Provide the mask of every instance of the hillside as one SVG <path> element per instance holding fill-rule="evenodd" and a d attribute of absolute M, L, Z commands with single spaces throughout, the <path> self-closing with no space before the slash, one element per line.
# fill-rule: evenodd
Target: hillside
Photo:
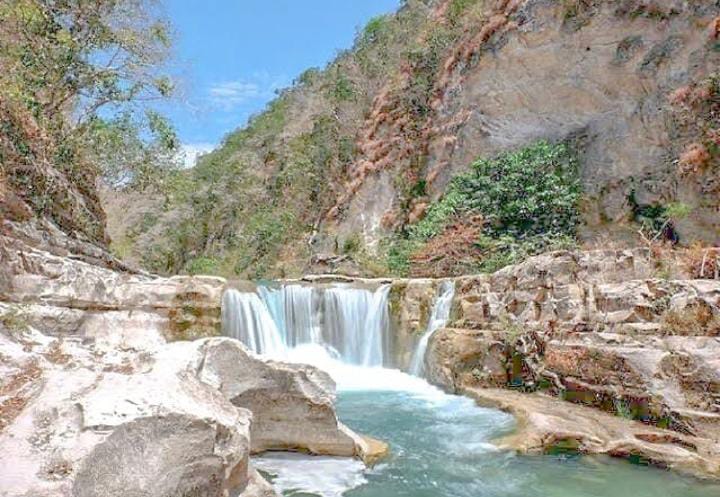
<path fill-rule="evenodd" d="M 366 274 L 443 275 L 494 269 L 547 249 L 580 245 L 588 247 L 621 246 L 664 239 L 686 245 L 718 243 L 718 168 L 720 164 L 720 40 L 720 2 L 703 0 L 678 1 L 628 0 L 463 0 L 431 1 L 408 0 L 397 13 L 372 20 L 358 35 L 354 47 L 321 70 L 309 69 L 247 126 L 227 135 L 221 146 L 172 185 L 163 198 L 113 194 L 109 204 L 109 232 L 119 255 L 160 273 L 197 272 L 246 277 L 276 277 L 332 271 Z"/>

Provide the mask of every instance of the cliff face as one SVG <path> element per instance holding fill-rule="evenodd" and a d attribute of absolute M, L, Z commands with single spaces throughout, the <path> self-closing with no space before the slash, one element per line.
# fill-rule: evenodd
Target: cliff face
<path fill-rule="evenodd" d="M 153 269 L 172 272 L 204 267 L 219 273 L 278 276 L 317 267 L 374 272 L 369 260 L 384 254 L 383 242 L 404 232 L 425 215 L 429 205 L 442 196 L 453 176 L 467 170 L 474 160 L 516 150 L 541 140 L 570 143 L 577 156 L 583 193 L 579 208 L 582 220 L 577 233 L 581 241 L 616 240 L 632 243 L 637 237 L 637 213 L 681 202 L 691 214 L 674 223 L 681 241 L 718 241 L 717 151 L 719 91 L 715 74 L 720 62 L 718 43 L 719 2 L 637 0 L 558 2 L 548 0 L 494 1 L 434 1 L 408 1 L 397 14 L 371 21 L 353 48 L 322 71 L 309 70 L 246 128 L 229 135 L 222 146 L 203 160 L 188 177 L 195 190 L 181 192 L 162 214 L 152 213 L 144 227 L 117 234 Z"/>
<path fill-rule="evenodd" d="M 455 291 L 448 325 L 432 334 L 425 355 L 425 378 L 451 393 L 466 394 L 482 404 L 510 411 L 518 418 L 518 431 L 499 444 L 531 454 L 565 450 L 622 457 L 645 461 L 712 478 L 720 477 L 720 311 L 720 283 L 716 280 L 689 279 L 679 271 L 672 279 L 657 278 L 659 264 L 668 263 L 646 250 L 602 250 L 582 252 L 556 252 L 534 257 L 490 275 L 467 276 L 454 279 Z M 394 365 L 407 370 L 420 337 L 425 331 L 440 279 L 393 280 L 389 305 L 394 324 L 392 343 Z"/>

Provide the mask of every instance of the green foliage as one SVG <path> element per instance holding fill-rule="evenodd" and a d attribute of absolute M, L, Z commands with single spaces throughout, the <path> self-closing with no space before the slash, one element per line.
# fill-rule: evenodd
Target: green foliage
<path fill-rule="evenodd" d="M 482 234 L 476 242 L 479 252 L 483 254 L 477 265 L 479 271 L 491 272 L 546 250 L 568 249 L 575 247 L 575 232 L 578 221 L 578 204 L 581 192 L 576 159 L 567 145 L 541 141 L 518 151 L 503 154 L 494 159 L 476 161 L 469 172 L 455 177 L 450 184 L 444 196 L 429 207 L 424 218 L 416 224 L 409 226 L 405 237 L 390 242 L 387 250 L 388 266 L 393 274 L 406 275 L 410 268 L 410 257 L 429 240 L 441 234 L 449 223 L 480 215 L 485 223 Z"/>
<path fill-rule="evenodd" d="M 447 17 L 449 21 L 453 24 L 457 23 L 469 8 L 479 2 L 479 0 L 451 0 L 447 12 Z"/>
<path fill-rule="evenodd" d="M 362 247 L 362 242 L 360 237 L 358 234 L 354 234 L 345 239 L 342 248 L 343 253 L 347 255 L 355 255 L 359 253 Z"/>
<path fill-rule="evenodd" d="M 539 142 L 516 152 L 506 153 L 493 160 L 479 160 L 472 165 L 471 172 L 455 177 L 443 198 L 430 207 L 425 218 L 410 229 L 411 237 L 417 239 L 427 239 L 438 234 L 455 214 L 481 214 L 486 222 L 486 234 L 496 237 L 507 235 L 517 239 L 538 235 L 573 235 L 578 221 L 577 205 L 580 198 L 581 190 L 575 159 L 566 145 L 562 144 L 553 145 L 546 142 Z"/>
<path fill-rule="evenodd" d="M 88 123 L 88 130 L 85 137 L 85 151 L 89 160 L 93 163 L 107 184 L 115 188 L 133 187 L 141 189 L 151 186 L 158 186 L 170 171 L 177 170 L 180 166 L 178 155 L 180 144 L 173 128 L 164 117 L 154 112 L 146 112 L 146 121 L 138 120 L 134 114 L 126 112 L 109 119 L 96 117 Z"/>
<path fill-rule="evenodd" d="M 335 70 L 335 75 L 330 93 L 332 98 L 337 102 L 347 101 L 353 99 L 355 92 L 352 81 L 338 69 Z"/>
<path fill-rule="evenodd" d="M 379 42 L 388 29 L 389 20 L 389 16 L 381 15 L 375 17 L 370 20 L 362 31 L 358 39 L 358 45 L 367 45 Z"/>
<path fill-rule="evenodd" d="M 168 26 L 152 0 L 83 1 L 13 0 L 0 3 L 0 122 L 0 152 L 2 172 L 11 186 L 39 215 L 50 217 L 67 232 L 79 232 L 101 243 L 104 239 L 103 215 L 95 191 L 97 177 L 110 170 L 111 181 L 127 175 L 120 170 L 125 163 L 131 169 L 138 164 L 137 158 L 171 146 L 172 131 L 156 114 L 144 112 L 149 101 L 168 97 L 173 92 L 173 83 L 163 71 L 171 43 Z M 132 144 L 125 157 L 134 159 L 127 162 L 111 157 L 112 150 L 123 150 L 122 143 Z M 140 129 L 149 130 L 151 143 L 142 144 L 146 136 Z M 137 122 L 144 121 L 142 125 L 130 124 L 130 120 Z M 136 176 L 132 170 L 127 176 Z"/>
<path fill-rule="evenodd" d="M 569 250 L 577 248 L 577 242 L 573 236 L 565 234 L 552 234 L 548 235 L 537 235 L 524 238 L 519 240 L 511 236 L 505 235 L 495 238 L 483 235 L 478 239 L 477 244 L 483 255 L 477 267 L 478 271 L 492 273 L 506 266 L 521 262 L 527 258 L 545 251 L 562 250 Z"/>
<path fill-rule="evenodd" d="M 403 96 L 407 108 L 418 117 L 425 117 L 430 111 L 430 103 L 442 60 L 444 56 L 456 37 L 455 33 L 441 26 L 434 28 L 423 42 L 415 44 L 406 54 L 406 58 L 413 68 L 413 74 L 408 88 L 404 91 Z"/>
<path fill-rule="evenodd" d="M 691 213 L 693 209 L 688 205 L 681 202 L 671 202 L 666 206 L 664 210 L 664 214 L 666 218 L 675 222 L 684 219 Z"/>
<path fill-rule="evenodd" d="M 385 264 L 390 275 L 404 277 L 409 275 L 411 265 L 410 260 L 411 255 L 419 249 L 422 245 L 420 242 L 409 239 L 400 238 L 392 240 L 384 245 L 383 249 L 386 254 Z"/>
<path fill-rule="evenodd" d="M 633 213 L 633 220 L 638 223 L 643 231 L 648 233 L 652 236 L 657 237 L 661 235 L 663 231 L 669 223 L 675 223 L 687 217 L 692 211 L 691 207 L 681 202 L 670 202 L 666 206 L 658 203 L 641 205 L 637 202 L 634 190 L 630 195 L 629 200 Z"/>
<path fill-rule="evenodd" d="M 209 275 L 214 274 L 217 272 L 219 264 L 215 258 L 201 256 L 191 260 L 186 265 L 186 270 L 188 274 L 195 275 L 201 274 L 202 275 Z"/>
<path fill-rule="evenodd" d="M 298 77 L 295 81 L 296 84 L 308 86 L 311 85 L 321 77 L 321 70 L 315 67 L 306 70 L 302 73 Z"/>

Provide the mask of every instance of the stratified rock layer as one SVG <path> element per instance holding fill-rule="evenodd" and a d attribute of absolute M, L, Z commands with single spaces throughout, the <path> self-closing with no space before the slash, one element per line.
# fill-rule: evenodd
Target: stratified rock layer
<path fill-rule="evenodd" d="M 266 450 L 297 450 L 314 453 L 362 458 L 371 462 L 383 444 L 371 443 L 338 422 L 334 407 L 335 385 L 328 375 L 312 367 L 267 361 L 251 353 L 238 340 L 211 336 L 219 333 L 220 303 L 226 280 L 207 277 L 156 278 L 140 274 L 120 273 L 68 255 L 58 255 L 13 236 L 0 235 L 0 476 L 2 497 L 118 496 L 149 497 L 270 497 L 276 493 L 250 465 L 250 454 Z"/>
<path fill-rule="evenodd" d="M 632 433 L 639 421 L 665 430 L 652 450 L 642 444 L 633 445 L 625 453 L 637 451 L 650 460 L 708 476 L 720 477 L 720 288 L 720 280 L 667 280 L 654 277 L 658 269 L 646 250 L 627 251 L 559 252 L 535 257 L 492 274 L 458 278 L 452 321 L 432 337 L 426 354 L 428 380 L 452 392 L 480 392 L 479 388 L 509 387 L 521 391 L 540 391 L 614 415 Z M 612 443 L 578 444 L 581 450 L 623 455 Z M 588 421 L 587 437 L 593 438 L 593 420 Z M 523 410 L 533 411 L 531 398 Z M 550 424 L 559 430 L 563 420 Z M 599 440 L 617 439 L 616 434 Z"/>

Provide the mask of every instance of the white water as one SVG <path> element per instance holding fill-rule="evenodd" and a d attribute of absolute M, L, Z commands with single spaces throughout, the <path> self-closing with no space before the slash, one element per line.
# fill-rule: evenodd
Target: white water
<path fill-rule="evenodd" d="M 395 369 L 388 369 L 378 366 L 366 366 L 349 364 L 340 359 L 338 354 L 328 347 L 316 344 L 305 344 L 289 350 L 286 359 L 292 362 L 299 362 L 315 366 L 329 373 L 336 383 L 338 393 L 342 396 L 348 394 L 379 396 L 387 399 L 394 395 L 409 399 L 420 409 L 428 410 L 437 409 L 440 415 L 456 411 L 459 404 L 475 409 L 471 400 L 450 396 L 421 379 Z M 252 459 L 255 467 L 273 477 L 273 484 L 280 493 L 286 495 L 316 495 L 322 497 L 341 497 L 348 492 L 366 486 L 369 477 L 381 473 L 386 467 L 382 464 L 373 469 L 368 469 L 360 460 L 336 457 L 281 453 L 267 453 Z M 512 420 L 509 416 L 497 412 L 498 423 L 507 423 Z M 481 444 L 475 449 L 485 451 L 495 451 L 494 447 L 488 443 Z"/>
<path fill-rule="evenodd" d="M 423 376 L 425 365 L 425 355 L 429 341 L 434 332 L 446 325 L 450 314 L 452 302 L 455 292 L 455 286 L 453 281 L 444 281 L 438 291 L 438 296 L 435 300 L 426 330 L 419 342 L 412 359 L 409 371 L 413 376 Z"/>
<path fill-rule="evenodd" d="M 345 363 L 367 366 L 382 366 L 386 361 L 388 354 L 385 343 L 389 335 L 388 296 L 390 285 L 383 285 L 374 290 L 353 287 L 344 283 L 327 288 L 291 284 L 276 287 L 260 286 L 257 293 L 227 290 L 223 303 L 223 322 L 225 334 L 239 339 L 255 352 L 277 359 L 287 359 L 290 351 L 299 346 L 310 344 L 321 345 L 336 351 Z"/>
<path fill-rule="evenodd" d="M 271 453 L 253 458 L 253 465 L 272 476 L 273 486 L 285 496 L 357 497 L 604 497 L 631 495 L 639 497 L 714 497 L 720 494 L 717 486 L 706 486 L 663 472 L 587 458 L 568 459 L 552 457 L 520 458 L 509 452 L 498 451 L 489 441 L 510 431 L 514 425 L 513 417 L 495 410 L 479 408 L 470 399 L 445 394 L 418 377 L 382 367 L 388 360 L 387 340 L 389 333 L 387 285 L 373 291 L 338 285 L 331 288 L 288 285 L 282 287 L 260 287 L 259 294 L 228 291 L 223 299 L 223 325 L 226 334 L 238 338 L 256 352 L 289 361 L 312 364 L 328 372 L 338 384 L 338 417 L 351 428 L 390 442 L 391 455 L 370 471 L 354 459 Z M 443 285 L 433 306 L 430 323 L 416 350 L 413 362 L 422 364 L 429 339 L 447 321 L 453 289 Z"/>
<path fill-rule="evenodd" d="M 224 334 L 240 340 L 254 352 L 276 358 L 282 358 L 285 353 L 286 347 L 278 329 L 267 308 L 255 293 L 242 293 L 235 290 L 227 290 L 223 297 L 221 317 Z"/>

